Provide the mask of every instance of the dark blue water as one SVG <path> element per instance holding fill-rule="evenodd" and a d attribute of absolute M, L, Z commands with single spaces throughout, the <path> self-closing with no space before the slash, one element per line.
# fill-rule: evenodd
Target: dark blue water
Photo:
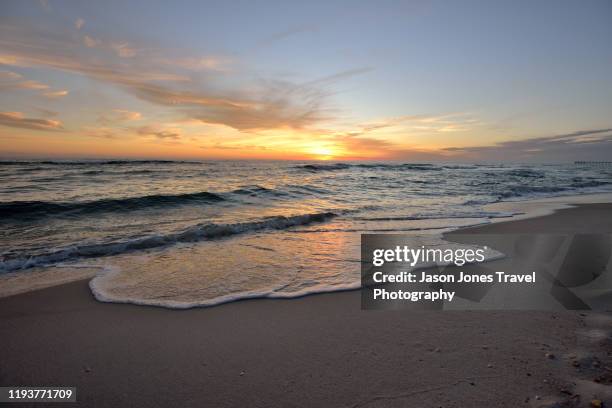
<path fill-rule="evenodd" d="M 250 233 L 271 234 L 306 226 L 310 229 L 356 231 L 377 230 L 370 223 L 387 222 L 385 230 L 394 231 L 393 221 L 402 222 L 398 230 L 440 228 L 464 225 L 466 220 L 481 222 L 508 214 L 483 211 L 483 205 L 501 200 L 521 200 L 530 198 L 612 191 L 612 170 L 571 165 L 485 165 L 406 163 L 251 162 L 244 161 L 188 162 L 146 161 L 74 161 L 68 162 L 35 161 L 31 162 L 0 162 L 0 272 L 21 270 L 36 266 L 172 246 L 179 243 L 217 240 Z"/>

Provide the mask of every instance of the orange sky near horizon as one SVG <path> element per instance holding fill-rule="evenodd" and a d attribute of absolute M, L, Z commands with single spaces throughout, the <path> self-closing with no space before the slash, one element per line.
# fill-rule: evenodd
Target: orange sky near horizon
<path fill-rule="evenodd" d="M 163 144 L 151 138 L 136 136 L 132 139 L 118 142 L 114 140 L 80 138 L 74 135 L 65 135 L 60 138 L 48 138 L 42 144 L 40 135 L 26 133 L 22 135 L 14 135 L 0 138 L 0 151 L 5 152 L 5 158 L 124 158 L 135 159 L 150 158 L 191 160 L 206 159 L 304 160 L 379 160 L 410 159 L 406 155 L 397 158 L 392 152 L 365 149 L 356 147 L 352 149 L 332 142 L 318 142 L 288 143 L 268 148 L 264 145 L 243 146 L 239 144 L 235 147 L 200 146 L 196 139 L 189 143 L 176 143 L 168 142 Z M 436 149 L 418 149 L 418 154 L 439 154 Z M 452 158 L 452 153 L 444 157 Z"/>
<path fill-rule="evenodd" d="M 557 6 L 484 3 L 460 8 L 455 3 L 399 2 L 380 7 L 340 2 L 325 6 L 321 3 L 293 4 L 281 12 L 273 3 L 245 4 L 238 11 L 223 3 L 204 2 L 154 3 L 144 12 L 136 3 L 65 2 L 60 0 L 25 2 L 7 0 L 0 5 L 0 159 L 31 158 L 122 158 L 209 159 L 344 160 L 467 161 L 565 161 L 603 158 L 612 153 L 612 79 L 612 55 L 607 37 L 611 9 L 604 3 Z M 354 24 L 367 16 L 379 22 L 370 26 Z M 505 46 L 515 53 L 502 53 Z"/>

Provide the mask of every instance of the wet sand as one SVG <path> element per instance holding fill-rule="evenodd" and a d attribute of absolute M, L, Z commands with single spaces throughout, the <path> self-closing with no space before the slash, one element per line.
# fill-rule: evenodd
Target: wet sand
<path fill-rule="evenodd" d="M 0 385 L 76 386 L 78 403 L 66 406 L 109 407 L 434 407 L 475 407 L 566 406 L 589 406 L 594 398 L 612 403 L 609 394 L 612 320 L 607 314 L 571 311 L 557 312 L 486 311 L 406 312 L 361 311 L 359 291 L 310 296 L 291 300 L 248 300 L 205 309 L 171 310 L 152 307 L 100 303 L 93 299 L 86 280 L 0 299 Z M 612 204 L 593 204 L 564 209 L 545 217 L 493 224 L 461 231 L 470 233 L 535 232 L 612 232 Z"/>

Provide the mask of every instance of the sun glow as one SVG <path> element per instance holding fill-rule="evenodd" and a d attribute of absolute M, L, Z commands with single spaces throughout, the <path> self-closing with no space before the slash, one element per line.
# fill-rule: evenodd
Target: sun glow
<path fill-rule="evenodd" d="M 320 160 L 329 160 L 334 158 L 337 154 L 332 147 L 326 146 L 318 146 L 313 148 L 309 149 L 308 153 L 312 155 L 315 159 Z"/>

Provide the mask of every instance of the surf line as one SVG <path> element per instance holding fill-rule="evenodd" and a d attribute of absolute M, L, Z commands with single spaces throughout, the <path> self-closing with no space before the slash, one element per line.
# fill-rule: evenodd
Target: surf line
<path fill-rule="evenodd" d="M 430 301 L 446 300 L 451 302 L 455 295 L 455 291 L 445 291 L 441 289 L 437 291 L 410 291 L 396 290 L 390 291 L 383 288 L 375 288 L 373 291 L 373 300 L 408 300 L 414 302 L 423 301 L 421 300 Z"/>

